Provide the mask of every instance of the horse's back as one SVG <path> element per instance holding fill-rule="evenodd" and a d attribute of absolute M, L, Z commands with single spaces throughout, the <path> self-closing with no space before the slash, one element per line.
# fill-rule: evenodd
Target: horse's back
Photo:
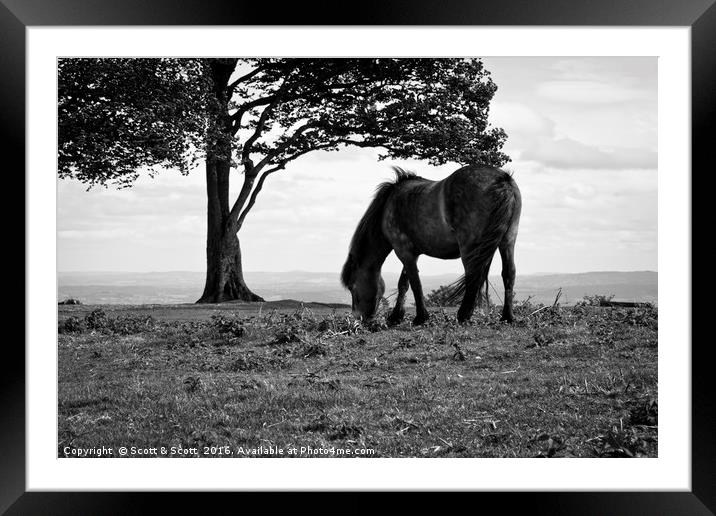
<path fill-rule="evenodd" d="M 510 174 L 498 168 L 482 165 L 468 165 L 457 170 L 452 174 L 443 180 L 449 191 L 460 190 L 466 190 L 469 192 L 482 192 L 498 184 L 505 182 L 517 187 Z"/>
<path fill-rule="evenodd" d="M 510 174 L 500 169 L 488 166 L 471 165 L 463 167 L 444 179 L 444 187 L 445 205 L 448 219 L 458 234 L 462 231 L 468 233 L 473 233 L 486 223 L 494 212 L 496 203 L 504 203 L 510 197 L 516 209 L 520 209 L 521 201 L 519 189 Z"/>
<path fill-rule="evenodd" d="M 392 194 L 384 212 L 383 229 L 385 235 L 400 257 L 401 251 L 417 255 L 422 254 L 439 258 L 457 258 L 459 252 L 452 227 L 448 223 L 445 211 L 443 190 L 445 182 L 428 180 L 423 178 L 418 178 L 401 183 Z"/>
<path fill-rule="evenodd" d="M 435 181 L 419 178 L 404 180 L 396 184 L 385 207 L 382 228 L 384 234 L 399 256 L 401 248 L 408 250 L 413 254 L 423 254 L 439 258 L 455 258 L 459 256 L 459 241 L 477 239 L 495 211 L 496 190 L 513 192 L 519 203 L 519 193 L 510 175 L 496 168 L 485 166 L 466 166 L 459 169 L 443 180 Z"/>

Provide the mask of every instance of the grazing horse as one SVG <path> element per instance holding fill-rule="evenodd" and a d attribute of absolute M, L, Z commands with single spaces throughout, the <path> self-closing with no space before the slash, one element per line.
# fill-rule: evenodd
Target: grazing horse
<path fill-rule="evenodd" d="M 460 323 L 469 320 L 474 310 L 477 295 L 486 283 L 495 250 L 500 250 L 505 295 L 502 319 L 511 323 L 514 318 L 512 306 L 515 275 L 514 250 L 521 210 L 521 194 L 511 175 L 501 170 L 486 166 L 464 166 L 441 181 L 432 181 L 395 167 L 396 180 L 379 185 L 373 200 L 357 226 L 341 276 L 342 284 L 351 291 L 353 313 L 357 318 L 372 319 L 386 289 L 380 269 L 392 249 L 404 266 L 399 280 L 396 304 L 388 318 L 388 324 L 397 324 L 405 316 L 404 303 L 408 285 L 413 289 L 417 313 L 412 324 L 423 324 L 428 318 L 416 261 L 421 254 L 443 259 L 462 259 L 465 275 L 450 286 L 450 299 L 464 295 L 456 317 Z"/>

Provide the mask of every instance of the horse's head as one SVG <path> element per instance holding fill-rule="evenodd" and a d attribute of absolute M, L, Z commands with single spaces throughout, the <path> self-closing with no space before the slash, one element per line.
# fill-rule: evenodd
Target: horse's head
<path fill-rule="evenodd" d="M 342 272 L 341 279 L 345 287 L 351 292 L 352 298 L 352 307 L 353 315 L 357 318 L 367 320 L 372 319 L 375 315 L 385 290 L 385 284 L 380 273 L 380 268 L 368 267 L 360 267 L 356 262 L 353 256 L 349 255 Z"/>

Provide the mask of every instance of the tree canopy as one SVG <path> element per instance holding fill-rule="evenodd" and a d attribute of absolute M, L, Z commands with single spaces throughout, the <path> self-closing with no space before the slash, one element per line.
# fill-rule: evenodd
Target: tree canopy
<path fill-rule="evenodd" d="M 447 163 L 504 165 L 510 159 L 500 151 L 506 137 L 502 129 L 488 127 L 489 102 L 497 88 L 479 59 L 254 59 L 228 60 L 227 73 L 232 75 L 223 91 L 213 91 L 209 71 L 216 59 L 62 59 L 59 63 L 59 176 L 73 177 L 89 183 L 130 185 L 142 167 L 166 167 L 187 171 L 197 160 L 205 159 L 208 143 L 217 138 L 232 138 L 231 155 L 234 165 L 251 163 L 259 172 L 269 165 L 276 170 L 286 167 L 287 163 L 313 150 L 334 151 L 345 145 L 383 148 L 382 158 L 421 158 L 433 164 Z"/>
<path fill-rule="evenodd" d="M 204 147 L 208 95 L 201 63 L 195 60 L 159 59 L 60 59 L 58 66 L 58 160 L 60 178 L 73 177 L 90 184 L 114 184 L 120 186 L 130 186 L 142 168 L 174 168 L 187 172 L 202 155 L 196 151 Z"/>

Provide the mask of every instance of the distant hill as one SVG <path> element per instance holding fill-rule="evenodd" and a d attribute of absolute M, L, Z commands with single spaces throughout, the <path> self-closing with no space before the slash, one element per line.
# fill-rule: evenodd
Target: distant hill
<path fill-rule="evenodd" d="M 141 273 L 129 272 L 58 272 L 58 299 L 75 298 L 86 304 L 169 304 L 192 303 L 200 297 L 205 279 L 203 272 L 187 271 Z M 571 274 L 539 274 L 518 276 L 515 288 L 517 301 L 531 297 L 534 303 L 550 303 L 554 301 L 558 288 L 562 288 L 561 304 L 573 304 L 587 295 L 614 295 L 614 299 L 657 303 L 658 297 L 658 273 L 651 271 L 630 272 L 591 272 Z M 338 273 L 293 271 L 289 272 L 246 272 L 246 281 L 252 289 L 268 301 L 291 300 L 329 304 L 333 303 L 350 304 L 350 294 L 340 285 Z M 454 275 L 422 276 L 423 289 L 426 294 L 442 285 L 447 285 L 458 278 Z M 503 295 L 502 282 L 500 276 L 490 276 L 492 301 L 500 303 Z M 384 273 L 387 295 L 397 288 L 398 273 Z"/>
<path fill-rule="evenodd" d="M 613 295 L 616 300 L 658 303 L 658 273 L 651 271 L 635 271 L 633 272 L 591 272 L 571 274 L 552 274 L 526 275 L 517 278 L 515 289 L 518 298 L 524 299 L 530 296 L 537 302 L 553 302 L 558 289 L 562 288 L 561 303 L 566 304 L 573 304 L 589 295 Z M 494 286 L 498 278 L 490 278 Z"/>

